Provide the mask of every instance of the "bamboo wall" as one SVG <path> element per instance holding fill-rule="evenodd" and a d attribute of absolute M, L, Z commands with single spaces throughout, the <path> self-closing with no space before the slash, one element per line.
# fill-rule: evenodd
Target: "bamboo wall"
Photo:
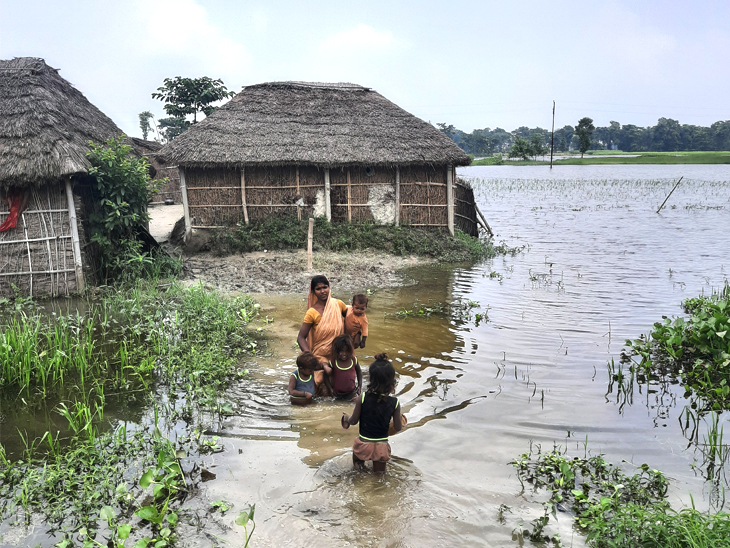
<path fill-rule="evenodd" d="M 191 228 L 208 228 L 232 226 L 245 221 L 244 204 L 249 221 L 263 220 L 274 215 L 296 215 L 300 218 L 325 215 L 325 170 L 309 166 L 279 166 L 275 167 L 246 167 L 242 169 L 210 169 L 192 168 L 184 169 Z M 396 181 L 399 177 L 400 198 L 399 223 L 413 226 L 448 227 L 447 196 L 447 166 L 416 166 L 403 168 L 367 167 L 336 168 L 329 170 L 331 215 L 332 222 L 357 221 L 371 221 L 384 224 L 396 222 Z M 462 188 L 454 182 L 455 225 L 471 235 L 476 233 L 476 214 L 473 207 L 473 195 L 468 188 Z"/>
<path fill-rule="evenodd" d="M 434 167 L 428 166 L 422 167 L 405 167 L 400 169 L 400 223 L 415 226 L 427 226 L 448 227 L 447 207 L 447 193 L 446 166 L 440 166 Z"/>
<path fill-rule="evenodd" d="M 63 182 L 29 190 L 31 194 L 25 211 L 19 216 L 17 228 L 0 233 L 0 297 L 12 296 L 17 293 L 30 296 L 49 295 L 67 295 L 77 290 L 76 283 L 72 237 L 69 216 L 68 203 Z M 0 190 L 0 224 L 8 216 L 9 208 L 4 193 Z M 77 213 L 80 234 L 82 231 L 83 217 Z"/>
<path fill-rule="evenodd" d="M 454 186 L 455 196 L 455 227 L 468 234 L 475 237 L 479 236 L 479 228 L 477 222 L 477 217 L 473 189 L 459 179 Z"/>

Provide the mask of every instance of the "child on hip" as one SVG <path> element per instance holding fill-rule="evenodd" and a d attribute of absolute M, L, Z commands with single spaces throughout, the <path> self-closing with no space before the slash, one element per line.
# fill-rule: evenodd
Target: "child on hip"
<path fill-rule="evenodd" d="M 319 363 L 316 357 L 310 352 L 303 352 L 296 359 L 297 369 L 290 375 L 288 386 L 288 391 L 291 403 L 295 405 L 307 405 L 312 403 L 315 392 L 314 371 L 319 368 Z"/>
<path fill-rule="evenodd" d="M 396 433 L 402 429 L 403 424 L 399 399 L 391 395 L 395 390 L 397 382 L 395 375 L 395 369 L 385 353 L 375 355 L 375 360 L 369 367 L 369 382 L 366 392 L 357 400 L 352 415 L 344 413 L 341 419 L 342 428 L 347 429 L 352 425 L 359 424 L 359 435 L 353 445 L 353 465 L 363 469 L 365 461 L 373 461 L 373 471 L 384 472 L 391 455 L 391 450 L 388 440 L 388 434 L 391 418 L 393 423 L 393 429 Z"/>
<path fill-rule="evenodd" d="M 354 348 L 352 340 L 349 335 L 344 334 L 335 338 L 332 344 L 332 359 L 324 367 L 325 373 L 329 375 L 333 393 L 336 399 L 356 401 L 361 393 L 362 381 L 362 373 L 361 368 L 354 354 Z"/>
<path fill-rule="evenodd" d="M 365 348 L 365 344 L 368 334 L 368 321 L 365 313 L 368 305 L 368 297 L 364 294 L 355 294 L 352 300 L 352 305 L 347 307 L 344 324 L 344 332 L 352 337 L 354 349 L 361 348 Z"/>

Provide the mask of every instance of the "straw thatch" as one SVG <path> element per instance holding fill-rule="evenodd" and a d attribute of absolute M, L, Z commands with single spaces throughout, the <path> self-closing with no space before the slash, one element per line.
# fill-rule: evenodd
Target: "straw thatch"
<path fill-rule="evenodd" d="M 165 146 L 159 153 L 167 162 L 186 168 L 299 165 L 326 168 L 355 166 L 468 165 L 471 159 L 447 137 L 431 125 L 407 112 L 371 89 L 357 85 L 292 82 L 272 82 L 244 87 L 232 100 Z"/>
<path fill-rule="evenodd" d="M 112 120 L 95 107 L 76 89 L 42 59 L 26 57 L 0 61 L 0 187 L 19 187 L 38 186 L 63 177 L 86 172 L 90 165 L 86 157 L 89 141 L 100 143 L 123 133 Z"/>

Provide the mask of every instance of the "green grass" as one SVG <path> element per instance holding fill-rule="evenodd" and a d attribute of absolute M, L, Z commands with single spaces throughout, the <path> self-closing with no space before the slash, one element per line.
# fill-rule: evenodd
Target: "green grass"
<path fill-rule="evenodd" d="M 494 246 L 490 241 L 472 237 L 458 230 L 453 238 L 444 230 L 425 229 L 420 227 L 383 225 L 364 222 L 342 223 L 331 223 L 320 217 L 315 219 L 313 247 L 315 251 L 322 250 L 339 252 L 365 250 L 383 251 L 399 256 L 417 256 L 434 257 L 446 262 L 465 262 L 474 261 L 516 251 L 504 246 Z M 240 225 L 234 229 L 217 231 L 213 236 L 211 243 L 212 250 L 221 255 L 242 252 L 305 249 L 309 221 L 300 221 L 291 217 L 274 217 L 262 222 Z"/>
<path fill-rule="evenodd" d="M 667 152 L 638 152 L 598 151 L 588 151 L 584 157 L 577 156 L 553 161 L 554 165 L 608 165 L 631 164 L 730 164 L 730 151 L 689 151 Z M 518 161 L 504 160 L 500 165 L 528 166 L 541 165 L 549 165 L 549 161 Z M 472 165 L 476 166 L 491 165 L 497 165 L 497 161 L 493 157 L 474 161 Z M 635 157 L 624 157 L 616 156 L 625 154 L 636 155 Z"/>
<path fill-rule="evenodd" d="M 201 454 L 217 449 L 214 441 L 201 434 L 223 414 L 233 413 L 224 391 L 231 380 L 243 377 L 238 364 L 257 352 L 262 343 L 249 329 L 249 323 L 258 315 L 258 305 L 248 296 L 230 298 L 199 285 L 188 288 L 174 282 L 159 289 L 154 281 L 140 280 L 132 288 L 102 288 L 94 299 L 80 305 L 81 313 L 46 315 L 30 301 L 6 302 L 0 307 L 0 364 L 0 385 L 5 409 L 25 418 L 51 401 L 54 415 L 64 418 L 69 427 L 59 434 L 54 427 L 34 441 L 19 431 L 22 450 L 10 456 L 0 443 L 0 521 L 10 518 L 11 524 L 29 523 L 35 513 L 52 529 L 65 533 L 59 547 L 108 545 L 98 533 L 98 521 L 107 521 L 112 536 L 107 538 L 115 547 L 130 530 L 141 531 L 157 546 L 167 545 L 176 520 L 169 511 L 186 486 L 179 476 L 178 458 L 199 459 Z M 127 429 L 127 422 L 108 423 L 103 409 L 111 391 L 124 402 L 140 399 L 154 409 L 154 424 L 149 415 Z M 137 501 L 147 498 L 142 491 L 151 491 L 153 503 L 140 509 Z M 175 427 L 174 445 L 163 433 Z"/>

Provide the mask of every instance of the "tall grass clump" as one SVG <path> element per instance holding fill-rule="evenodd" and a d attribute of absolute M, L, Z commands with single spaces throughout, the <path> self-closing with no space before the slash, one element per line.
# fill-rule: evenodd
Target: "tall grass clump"
<path fill-rule="evenodd" d="M 644 464 L 636 468 L 636 472 L 630 475 L 605 460 L 602 456 L 568 457 L 558 448 L 543 454 L 538 446 L 537 452 L 530 451 L 513 462 L 521 483 L 531 485 L 534 491 L 545 490 L 551 497 L 544 504 L 544 515 L 532 521 L 531 528 L 519 531 L 521 535 L 535 542 L 551 542 L 562 546 L 559 535 L 548 533 L 551 516 L 557 518 L 558 505 L 572 515 L 578 529 L 586 535 L 589 546 L 596 548 L 721 548 L 730 547 L 730 513 L 702 513 L 693 506 L 679 511 L 672 509 L 666 499 L 669 482 L 663 473 Z"/>
<path fill-rule="evenodd" d="M 474 237 L 457 230 L 453 238 L 448 232 L 405 225 L 398 226 L 377 224 L 368 222 L 332 223 L 319 216 L 315 219 L 313 249 L 339 252 L 350 251 L 371 250 L 387 252 L 399 256 L 415 255 L 438 258 L 448 262 L 467 262 L 493 257 L 498 254 L 513 253 L 518 251 L 504 246 L 494 246 L 491 241 Z M 213 235 L 211 246 L 213 251 L 222 255 L 231 253 L 270 250 L 294 250 L 306 248 L 308 221 L 300 221 L 292 217 L 273 217 L 264 221 L 241 225 L 231 230 L 220 230 Z"/>

